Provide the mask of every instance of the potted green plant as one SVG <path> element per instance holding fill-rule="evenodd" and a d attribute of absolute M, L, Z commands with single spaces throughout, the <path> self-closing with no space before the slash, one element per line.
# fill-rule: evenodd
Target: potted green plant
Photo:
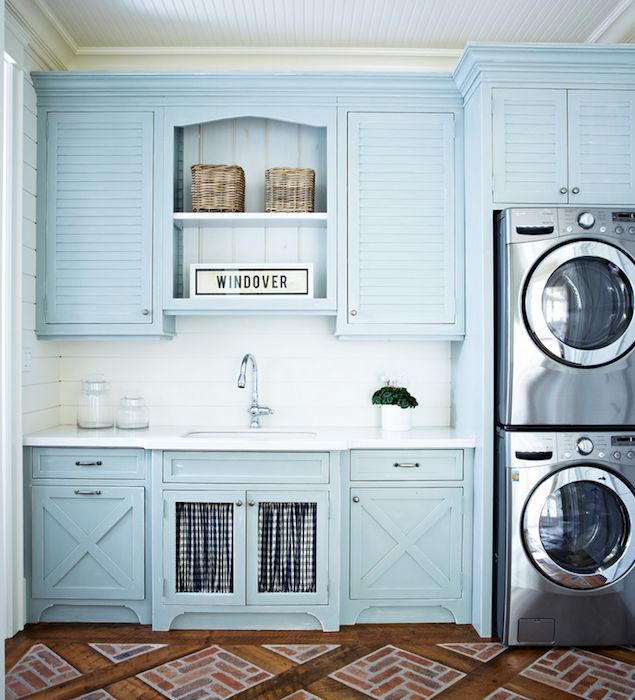
<path fill-rule="evenodd" d="M 382 430 L 397 431 L 405 431 L 411 428 L 411 409 L 418 405 L 416 398 L 397 380 L 387 377 L 383 377 L 384 385 L 372 395 L 372 404 L 381 406 L 381 420 Z"/>

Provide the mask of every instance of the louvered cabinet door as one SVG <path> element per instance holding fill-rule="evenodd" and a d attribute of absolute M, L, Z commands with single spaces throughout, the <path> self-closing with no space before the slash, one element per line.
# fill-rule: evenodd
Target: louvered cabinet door
<path fill-rule="evenodd" d="M 633 206 L 635 199 L 635 92 L 624 90 L 569 90 L 568 95 L 570 203 L 599 204 Z"/>
<path fill-rule="evenodd" d="M 370 333 L 425 332 L 426 324 L 454 324 L 456 319 L 455 179 L 454 115 L 450 113 L 377 113 L 348 113 L 348 278 L 347 323 L 350 328 L 367 328 Z"/>
<path fill-rule="evenodd" d="M 47 114 L 46 179 L 45 279 L 44 320 L 48 324 L 152 324 L 152 230 L 153 114 L 140 112 L 52 112 Z"/>
<path fill-rule="evenodd" d="M 567 96 L 565 90 L 513 89 L 494 89 L 492 98 L 493 120 L 493 201 L 503 203 L 568 203 L 567 144 Z"/>

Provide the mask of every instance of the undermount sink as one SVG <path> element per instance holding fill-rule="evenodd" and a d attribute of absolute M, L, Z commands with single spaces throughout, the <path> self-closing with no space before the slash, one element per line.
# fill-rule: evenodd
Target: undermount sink
<path fill-rule="evenodd" d="M 318 433 L 307 431 L 298 431 L 258 429 L 246 429 L 244 430 L 225 430 L 193 431 L 185 434 L 184 437 L 191 438 L 220 439 L 252 439 L 267 440 L 304 438 L 315 437 Z"/>

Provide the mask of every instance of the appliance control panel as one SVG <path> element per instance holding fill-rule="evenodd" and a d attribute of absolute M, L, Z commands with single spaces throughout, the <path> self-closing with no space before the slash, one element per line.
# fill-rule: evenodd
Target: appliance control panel
<path fill-rule="evenodd" d="M 626 431 L 609 433 L 591 431 L 581 432 L 508 433 L 507 439 L 510 451 L 510 467 L 527 467 L 548 464 L 590 460 L 635 465 L 635 432 Z"/>
<path fill-rule="evenodd" d="M 586 458 L 590 458 L 608 462 L 626 463 L 635 465 L 635 433 L 607 433 L 590 432 L 586 433 L 557 433 L 558 452 L 557 461 L 579 460 Z"/>
<path fill-rule="evenodd" d="M 609 236 L 618 239 L 630 238 L 635 241 L 635 209 L 620 209 L 591 207 L 587 208 L 554 208 L 547 207 L 543 208 L 509 209 L 501 213 L 499 218 L 506 217 L 506 243 L 553 238 L 563 236 Z"/>

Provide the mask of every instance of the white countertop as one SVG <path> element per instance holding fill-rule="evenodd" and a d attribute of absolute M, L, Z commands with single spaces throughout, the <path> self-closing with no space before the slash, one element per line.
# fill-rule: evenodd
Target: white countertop
<path fill-rule="evenodd" d="M 84 447 L 141 448 L 149 450 L 197 450 L 312 451 L 360 449 L 423 449 L 474 448 L 475 440 L 472 435 L 459 434 L 454 428 L 417 428 L 404 432 L 388 432 L 368 427 L 285 427 L 253 429 L 253 434 L 248 428 L 196 426 L 153 426 L 143 430 L 93 429 L 81 429 L 73 425 L 61 425 L 26 435 L 23 445 L 33 447 Z M 189 437 L 185 434 L 198 431 L 205 432 L 221 432 L 221 435 Z M 294 435 L 290 433 L 304 433 L 304 435 Z"/>

